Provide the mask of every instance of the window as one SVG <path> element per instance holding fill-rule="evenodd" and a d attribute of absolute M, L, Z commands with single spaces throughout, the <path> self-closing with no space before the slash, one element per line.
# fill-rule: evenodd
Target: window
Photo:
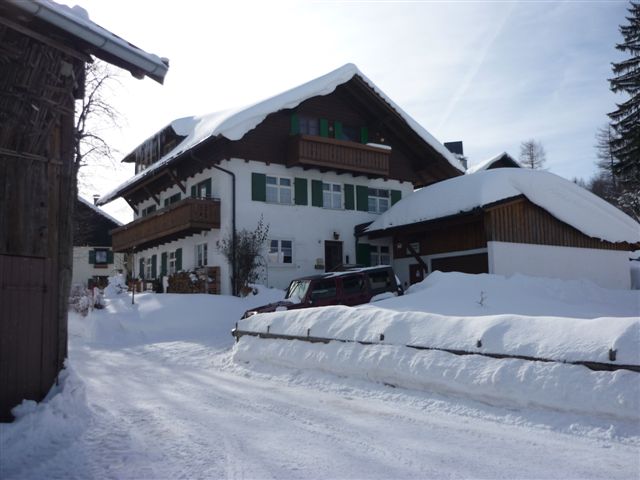
<path fill-rule="evenodd" d="M 365 287 L 364 277 L 361 275 L 356 275 L 358 276 L 343 277 L 342 282 L 343 286 L 343 290 L 345 294 L 349 295 L 362 293 L 364 291 Z"/>
<path fill-rule="evenodd" d="M 142 209 L 141 216 L 144 217 L 149 215 L 154 212 L 155 212 L 156 208 L 156 206 L 154 205 L 152 205 Z"/>
<path fill-rule="evenodd" d="M 290 178 L 266 176 L 266 201 L 271 203 L 290 204 L 292 203 L 292 182 Z"/>
<path fill-rule="evenodd" d="M 202 243 L 204 244 L 200 244 L 196 245 L 196 266 L 200 267 L 209 265 L 208 264 L 207 255 L 207 250 L 208 248 L 206 243 Z"/>
<path fill-rule="evenodd" d="M 389 190 L 384 189 L 368 188 L 368 211 L 371 213 L 381 213 L 389 209 L 389 199 L 390 195 Z"/>
<path fill-rule="evenodd" d="M 191 196 L 197 198 L 212 198 L 212 193 L 211 178 L 204 180 L 195 185 L 191 186 Z"/>
<path fill-rule="evenodd" d="M 270 240 L 270 248 L 268 256 L 270 263 L 285 264 L 292 264 L 292 240 Z"/>
<path fill-rule="evenodd" d="M 152 266 L 152 262 L 150 258 L 145 258 L 144 261 L 145 272 L 144 277 L 146 279 L 152 279 L 153 277 Z"/>
<path fill-rule="evenodd" d="M 332 298 L 336 296 L 336 283 L 335 279 L 327 279 L 315 282 L 312 287 L 310 298 L 313 301 L 321 299 Z"/>
<path fill-rule="evenodd" d="M 108 251 L 106 250 L 100 250 L 96 249 L 95 252 L 95 264 L 98 265 L 103 264 L 107 264 L 108 262 Z"/>
<path fill-rule="evenodd" d="M 179 192 L 169 197 L 164 200 L 164 207 L 166 207 L 179 201 L 180 201 L 181 197 L 180 193 Z"/>
<path fill-rule="evenodd" d="M 173 251 L 169 252 L 168 269 L 168 274 L 170 275 L 175 274 L 177 270 L 176 267 L 176 253 L 177 252 Z"/>
<path fill-rule="evenodd" d="M 340 134 L 335 136 L 337 138 L 354 142 L 360 142 L 361 138 L 360 132 L 360 128 L 348 125 L 343 125 Z"/>
<path fill-rule="evenodd" d="M 322 186 L 323 190 L 323 208 L 342 209 L 342 185 L 338 184 L 328 183 L 323 182 Z"/>
<path fill-rule="evenodd" d="M 319 122 L 317 118 L 310 117 L 306 116 L 299 116 L 299 133 L 302 134 L 319 136 Z"/>
<path fill-rule="evenodd" d="M 390 253 L 390 249 L 388 246 L 384 246 L 370 245 L 371 253 L 370 258 L 371 266 L 382 265 L 390 265 L 391 261 Z"/>

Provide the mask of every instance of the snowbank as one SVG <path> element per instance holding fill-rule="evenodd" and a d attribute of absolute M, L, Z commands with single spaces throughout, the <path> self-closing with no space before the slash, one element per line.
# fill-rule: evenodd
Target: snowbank
<path fill-rule="evenodd" d="M 455 215 L 488 205 L 498 201 L 523 195 L 531 202 L 547 211 L 559 220 L 573 227 L 588 236 L 612 242 L 623 242 L 636 243 L 640 242 L 640 225 L 634 220 L 612 205 L 576 184 L 551 173 L 517 168 L 503 168 L 477 172 L 473 174 L 456 177 L 425 187 L 402 199 L 383 214 L 367 228 L 368 232 Z"/>
<path fill-rule="evenodd" d="M 262 340 L 252 337 L 242 337 L 235 349 L 234 360 L 242 362 L 264 362 L 283 367 L 299 369 L 314 369 L 342 376 L 348 376 L 405 388 L 436 391 L 447 394 L 459 395 L 498 405 L 524 407 L 543 407 L 572 412 L 608 415 L 640 421 L 640 384 L 638 374 L 626 371 L 608 372 L 594 372 L 580 366 L 513 360 L 500 360 L 476 356 L 458 356 L 442 352 L 416 350 L 405 347 L 389 345 L 370 346 L 332 342 L 327 345 L 285 340 Z"/>

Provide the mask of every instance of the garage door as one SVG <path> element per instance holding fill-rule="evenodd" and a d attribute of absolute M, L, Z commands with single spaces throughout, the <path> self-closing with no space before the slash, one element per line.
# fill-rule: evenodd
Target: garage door
<path fill-rule="evenodd" d="M 473 254 L 442 258 L 435 259 L 431 259 L 431 270 L 436 271 L 447 272 L 454 271 L 466 273 L 488 273 L 488 253 L 481 253 L 479 254 Z"/>

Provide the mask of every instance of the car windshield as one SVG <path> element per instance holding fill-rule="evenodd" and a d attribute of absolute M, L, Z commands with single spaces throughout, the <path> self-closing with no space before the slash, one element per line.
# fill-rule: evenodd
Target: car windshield
<path fill-rule="evenodd" d="M 301 303 L 303 300 L 306 294 L 310 284 L 310 280 L 295 280 L 291 282 L 287 292 L 285 299 L 290 301 L 294 303 Z"/>

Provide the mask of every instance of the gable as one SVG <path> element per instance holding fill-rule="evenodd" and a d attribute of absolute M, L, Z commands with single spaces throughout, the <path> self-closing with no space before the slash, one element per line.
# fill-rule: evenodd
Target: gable
<path fill-rule="evenodd" d="M 76 201 L 73 222 L 73 246 L 111 246 L 111 239 L 110 230 L 116 228 L 120 225 L 99 212 L 79 199 Z"/>

